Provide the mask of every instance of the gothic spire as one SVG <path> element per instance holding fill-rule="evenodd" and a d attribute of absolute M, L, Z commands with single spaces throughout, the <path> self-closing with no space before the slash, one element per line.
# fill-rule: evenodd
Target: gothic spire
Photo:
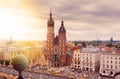
<path fill-rule="evenodd" d="M 48 21 L 48 26 L 54 26 L 54 21 L 52 17 L 51 5 L 50 8 L 50 16 L 49 14 L 50 17 Z"/>
<path fill-rule="evenodd" d="M 61 26 L 59 30 L 60 31 L 66 31 L 64 25 L 64 21 L 61 21 Z"/>
<path fill-rule="evenodd" d="M 50 7 L 50 19 L 52 19 L 52 15 L 51 6 Z"/>

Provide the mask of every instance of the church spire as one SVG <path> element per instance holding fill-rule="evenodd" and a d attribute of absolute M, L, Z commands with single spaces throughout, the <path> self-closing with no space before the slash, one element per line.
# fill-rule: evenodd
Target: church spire
<path fill-rule="evenodd" d="M 49 17 L 50 17 L 48 21 L 48 26 L 54 26 L 54 21 L 52 17 L 52 13 L 51 8 L 50 6 L 50 13 Z"/>
<path fill-rule="evenodd" d="M 52 15 L 51 6 L 50 7 L 50 19 L 52 19 Z"/>
<path fill-rule="evenodd" d="M 61 26 L 64 27 L 64 21 L 61 21 Z"/>

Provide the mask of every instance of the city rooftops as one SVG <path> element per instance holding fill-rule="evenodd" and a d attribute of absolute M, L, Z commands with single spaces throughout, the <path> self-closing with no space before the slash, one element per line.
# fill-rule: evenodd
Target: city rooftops
<path fill-rule="evenodd" d="M 101 52 L 101 49 L 100 48 L 92 47 L 93 48 L 89 47 L 91 48 L 87 47 L 89 48 L 82 48 L 82 53 L 97 53 Z"/>

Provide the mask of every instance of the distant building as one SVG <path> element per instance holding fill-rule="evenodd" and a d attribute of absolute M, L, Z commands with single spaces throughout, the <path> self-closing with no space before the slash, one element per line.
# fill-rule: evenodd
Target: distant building
<path fill-rule="evenodd" d="M 58 31 L 58 36 L 55 37 L 54 30 L 54 21 L 52 17 L 52 13 L 50 11 L 50 17 L 47 24 L 48 25 L 47 28 L 47 53 L 46 51 L 47 55 L 46 53 L 47 56 L 46 56 L 49 62 L 49 66 L 56 66 L 54 67 L 58 66 L 56 67 L 61 66 L 66 66 L 66 49 L 67 51 L 66 46 L 67 48 L 66 43 L 66 31 L 64 26 L 64 22 L 62 20 L 61 25 Z"/>
<path fill-rule="evenodd" d="M 120 73 L 120 53 L 114 53 L 116 52 L 112 53 L 106 53 L 101 55 L 100 62 L 100 68 L 99 73 L 102 75 L 109 76 L 113 76 L 117 73 Z"/>
<path fill-rule="evenodd" d="M 81 58 L 81 66 L 80 64 L 81 70 L 92 71 L 98 71 L 100 63 L 100 54 L 101 50 L 98 48 L 92 47 L 88 47 L 90 48 L 82 48 L 81 54 L 80 58 L 81 56 L 80 60 Z"/>
<path fill-rule="evenodd" d="M 110 39 L 110 43 L 111 45 L 114 41 L 113 42 L 113 37 L 111 37 Z"/>

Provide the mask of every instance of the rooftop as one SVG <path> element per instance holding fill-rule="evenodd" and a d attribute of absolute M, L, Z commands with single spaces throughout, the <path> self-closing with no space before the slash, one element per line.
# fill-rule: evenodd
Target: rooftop
<path fill-rule="evenodd" d="M 92 53 L 98 53 L 102 50 L 99 48 L 93 47 L 91 48 L 82 48 L 82 52 L 85 53 L 87 52 Z"/>

